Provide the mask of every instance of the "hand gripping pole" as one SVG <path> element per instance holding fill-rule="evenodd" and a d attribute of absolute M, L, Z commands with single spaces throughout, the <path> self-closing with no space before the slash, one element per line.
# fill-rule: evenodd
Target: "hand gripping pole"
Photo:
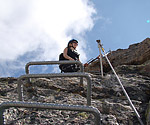
<path fill-rule="evenodd" d="M 122 89 L 128 100 L 130 104 L 138 119 L 141 125 L 144 125 L 141 119 L 139 114 L 133 104 L 125 89 L 118 76 L 115 71 L 108 58 L 106 53 L 105 52 L 104 47 L 103 49 L 102 45 L 100 45 L 101 48 L 107 61 L 109 64 L 117 79 L 119 83 L 120 84 Z"/>

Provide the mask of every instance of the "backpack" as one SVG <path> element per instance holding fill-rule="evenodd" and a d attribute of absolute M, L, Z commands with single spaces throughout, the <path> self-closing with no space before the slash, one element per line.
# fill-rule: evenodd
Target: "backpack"
<path fill-rule="evenodd" d="M 61 71 L 62 72 L 66 73 L 67 72 L 76 72 L 80 70 L 79 66 L 76 64 L 60 64 L 59 67 Z M 67 60 L 69 59 L 64 58 L 63 54 L 62 52 L 59 56 L 59 61 Z"/>

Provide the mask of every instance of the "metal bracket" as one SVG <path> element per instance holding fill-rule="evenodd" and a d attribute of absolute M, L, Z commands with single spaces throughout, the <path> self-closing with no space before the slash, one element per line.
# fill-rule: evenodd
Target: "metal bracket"
<path fill-rule="evenodd" d="M 23 86 L 22 86 L 23 84 L 22 79 L 29 78 L 46 78 L 44 77 L 48 78 L 61 77 L 85 77 L 87 80 L 87 105 L 90 106 L 91 104 L 91 91 L 92 93 L 91 84 L 91 80 L 89 75 L 85 73 L 59 73 L 57 74 L 31 74 L 23 75 L 19 77 L 17 83 L 18 95 L 19 101 L 22 101 L 23 99 L 22 100 L 23 96 Z"/>
<path fill-rule="evenodd" d="M 2 102 L 4 103 L 0 104 L 0 125 L 4 125 L 4 121 L 3 114 L 4 110 L 9 108 L 12 107 L 27 108 L 33 108 L 44 109 L 59 110 L 77 111 L 82 111 L 92 113 L 95 117 L 95 125 L 100 125 L 101 123 L 100 117 L 100 113 L 98 109 L 94 107 L 90 106 L 86 106 L 74 105 L 58 104 L 46 103 L 39 103 L 23 102 Z"/>
<path fill-rule="evenodd" d="M 25 70 L 26 74 L 29 74 L 29 66 L 34 65 L 48 65 L 61 64 L 78 64 L 80 66 L 81 70 L 80 72 L 84 72 L 84 68 L 83 64 L 79 61 L 38 61 L 34 62 L 28 62 L 25 66 Z M 80 84 L 83 85 L 83 79 L 81 76 L 80 80 Z M 28 79 L 28 82 L 30 82 L 30 79 Z"/>

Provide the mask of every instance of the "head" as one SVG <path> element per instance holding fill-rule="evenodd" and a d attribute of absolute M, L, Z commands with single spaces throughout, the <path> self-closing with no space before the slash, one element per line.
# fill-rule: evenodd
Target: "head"
<path fill-rule="evenodd" d="M 78 45 L 78 41 L 74 39 L 70 40 L 68 43 L 68 47 L 73 47 L 75 50 Z"/>

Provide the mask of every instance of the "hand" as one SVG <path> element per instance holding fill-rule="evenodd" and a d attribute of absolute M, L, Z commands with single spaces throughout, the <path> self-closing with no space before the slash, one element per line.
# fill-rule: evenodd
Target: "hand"
<path fill-rule="evenodd" d="M 69 58 L 69 60 L 74 61 L 74 59 L 73 58 Z"/>

